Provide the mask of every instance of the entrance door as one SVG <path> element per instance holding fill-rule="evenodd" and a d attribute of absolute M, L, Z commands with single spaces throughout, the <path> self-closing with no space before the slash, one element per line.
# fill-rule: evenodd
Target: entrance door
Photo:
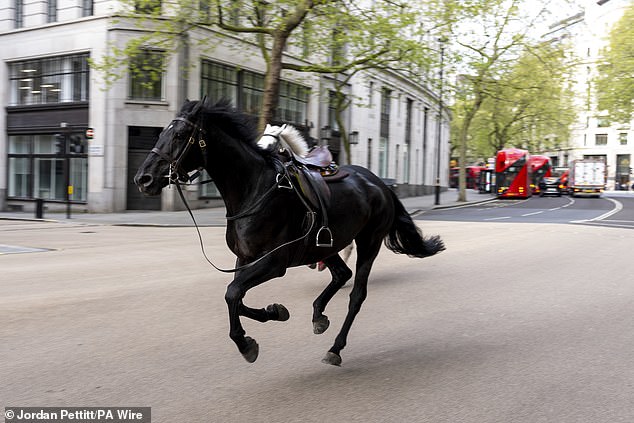
<path fill-rule="evenodd" d="M 138 169 L 141 165 L 154 146 L 162 129 L 155 127 L 142 127 L 130 126 L 128 129 L 128 148 L 127 185 L 127 204 L 126 208 L 129 210 L 161 210 L 161 196 L 146 196 L 140 192 L 135 184 L 133 179 Z"/>

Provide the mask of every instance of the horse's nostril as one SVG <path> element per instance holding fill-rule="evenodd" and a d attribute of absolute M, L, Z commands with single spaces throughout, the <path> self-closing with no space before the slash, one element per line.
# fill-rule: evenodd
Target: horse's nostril
<path fill-rule="evenodd" d="M 144 174 L 142 175 L 137 177 L 135 182 L 138 186 L 142 186 L 145 187 L 151 184 L 153 180 L 152 176 L 148 174 Z"/>

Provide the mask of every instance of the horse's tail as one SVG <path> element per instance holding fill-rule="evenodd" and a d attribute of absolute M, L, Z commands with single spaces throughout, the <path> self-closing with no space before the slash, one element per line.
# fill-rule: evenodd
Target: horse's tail
<path fill-rule="evenodd" d="M 399 254 L 406 254 L 411 257 L 416 257 L 421 258 L 431 256 L 445 249 L 444 243 L 439 236 L 423 237 L 422 233 L 419 228 L 415 225 L 412 219 L 397 196 L 392 191 L 391 193 L 395 208 L 395 217 L 389 232 L 385 240 L 385 245 L 392 251 Z"/>

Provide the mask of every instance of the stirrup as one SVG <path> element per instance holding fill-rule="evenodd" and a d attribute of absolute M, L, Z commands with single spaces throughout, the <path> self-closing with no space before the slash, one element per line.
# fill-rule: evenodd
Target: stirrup
<path fill-rule="evenodd" d="M 286 174 L 277 173 L 276 180 L 278 188 L 280 188 L 292 190 L 293 186 L 290 180 Z M 286 184 L 284 184 L 284 179 L 286 182 Z"/>
<path fill-rule="evenodd" d="M 333 245 L 333 238 L 331 230 L 327 227 L 326 226 L 322 226 L 319 230 L 316 237 L 316 246 L 319 247 L 332 247 Z M 320 241 L 320 235 L 323 232 L 327 232 L 325 233 L 329 236 L 329 240 L 327 243 L 321 242 Z"/>

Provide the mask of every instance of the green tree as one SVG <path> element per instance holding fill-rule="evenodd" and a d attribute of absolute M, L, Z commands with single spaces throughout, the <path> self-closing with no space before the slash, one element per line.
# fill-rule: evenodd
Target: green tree
<path fill-rule="evenodd" d="M 570 88 L 572 83 L 569 71 L 571 67 L 567 58 L 565 45 L 543 42 L 532 46 L 527 45 L 519 59 L 502 71 L 497 79 L 491 82 L 489 90 L 480 111 L 473 121 L 471 133 L 473 141 L 471 147 L 471 158 L 484 158 L 493 156 L 497 150 L 512 146 L 525 148 L 534 153 L 565 147 L 570 134 L 570 126 L 574 120 L 573 95 Z"/>
<path fill-rule="evenodd" d="M 465 168 L 471 140 L 478 139 L 484 134 L 494 143 L 508 137 L 511 127 L 505 129 L 504 121 L 523 122 L 530 128 L 528 116 L 519 117 L 529 109 L 523 110 L 523 105 L 510 106 L 512 98 L 501 101 L 504 92 L 510 93 L 508 84 L 512 82 L 516 83 L 531 75 L 512 77 L 514 68 L 519 73 L 521 66 L 514 67 L 526 51 L 532 41 L 530 31 L 546 12 L 546 8 L 523 7 L 528 5 L 534 6 L 540 3 L 517 0 L 476 0 L 465 2 L 458 0 L 436 0 L 438 4 L 436 8 L 438 20 L 445 23 L 443 34 L 449 38 L 454 51 L 450 59 L 453 63 L 454 71 L 459 74 L 458 83 L 454 89 L 455 101 L 452 108 L 454 119 L 452 136 L 458 153 L 460 168 L 458 201 L 466 201 L 466 177 Z M 497 113 L 497 127 L 488 124 L 479 118 L 485 108 L 490 116 Z M 534 14 L 527 13 L 531 10 L 536 10 Z M 520 110 L 522 114 L 514 116 Z M 548 2 L 541 2 L 545 7 Z M 503 120 L 502 114 L 507 115 Z"/>
<path fill-rule="evenodd" d="M 614 122 L 625 123 L 629 122 L 634 114 L 634 3 L 631 3 L 621 18 L 610 31 L 609 43 L 603 52 L 603 62 L 599 67 L 599 77 L 596 81 L 596 89 L 599 110 L 609 112 L 611 118 Z"/>
<path fill-rule="evenodd" d="M 260 127 L 273 120 L 278 102 L 282 71 L 307 72 L 325 74 L 355 73 L 364 69 L 393 66 L 406 58 L 412 69 L 420 68 L 424 58 L 420 44 L 415 42 L 420 29 L 416 18 L 420 12 L 419 5 L 389 0 L 378 0 L 366 7 L 354 1 L 340 0 L 233 0 L 173 0 L 169 19 L 161 15 L 160 10 L 144 8 L 143 13 L 125 15 L 124 19 L 133 18 L 143 27 L 144 34 L 136 37 L 121 48 L 112 47 L 111 53 L 100 61 L 95 61 L 94 66 L 109 81 L 119 78 L 131 63 L 127 58 L 134 57 L 141 48 L 149 44 L 173 53 L 179 51 L 190 42 L 190 34 L 194 28 L 205 28 L 215 32 L 216 39 L 199 39 L 200 44 L 213 44 L 223 34 L 238 34 L 246 41 L 258 47 L 266 64 L 263 98 L 259 118 Z M 129 10 L 139 10 L 139 2 L 153 4 L 152 0 L 123 0 Z"/>

